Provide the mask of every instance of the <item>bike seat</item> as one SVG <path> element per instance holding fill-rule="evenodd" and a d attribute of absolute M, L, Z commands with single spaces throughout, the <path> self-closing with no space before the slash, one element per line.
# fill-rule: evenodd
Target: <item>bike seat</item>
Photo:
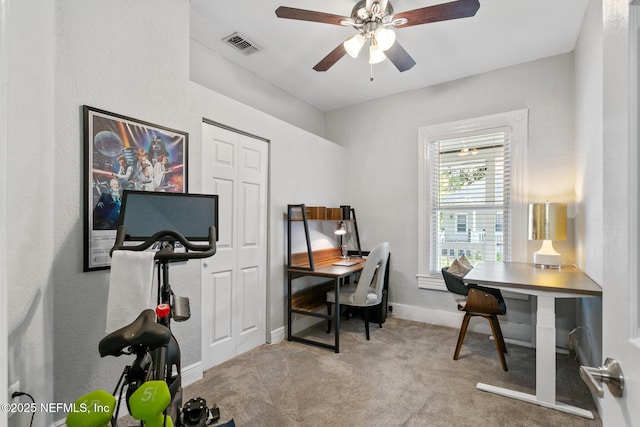
<path fill-rule="evenodd" d="M 130 324 L 110 333 L 101 340 L 99 344 L 99 352 L 102 357 L 109 355 L 118 356 L 122 354 L 123 350 L 131 346 L 143 346 L 151 350 L 168 344 L 171 338 L 171 331 L 166 327 L 160 324 L 156 323 L 156 317 L 155 312 L 151 309 L 146 309 Z"/>

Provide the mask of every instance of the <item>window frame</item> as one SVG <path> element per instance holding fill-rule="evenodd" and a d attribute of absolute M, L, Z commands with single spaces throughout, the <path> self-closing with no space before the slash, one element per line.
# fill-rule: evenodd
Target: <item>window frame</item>
<path fill-rule="evenodd" d="M 419 128 L 418 149 L 419 172 L 418 177 L 418 271 L 416 275 L 419 288 L 447 291 L 441 274 L 431 274 L 429 265 L 430 255 L 430 222 L 431 202 L 429 145 L 431 142 L 502 127 L 508 127 L 511 131 L 511 258 L 512 262 L 526 262 L 527 241 L 526 236 L 527 196 L 527 158 L 528 136 L 528 109 L 513 110 L 513 111 L 446 123 L 427 126 Z"/>

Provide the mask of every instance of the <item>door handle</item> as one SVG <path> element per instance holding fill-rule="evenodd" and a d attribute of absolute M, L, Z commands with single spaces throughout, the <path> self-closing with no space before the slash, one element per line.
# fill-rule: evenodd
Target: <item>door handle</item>
<path fill-rule="evenodd" d="M 610 358 L 606 358 L 605 363 L 602 367 L 593 368 L 595 367 L 580 366 L 580 375 L 582 379 L 586 384 L 590 390 L 597 394 L 600 398 L 604 397 L 604 391 L 601 383 L 606 383 L 613 396 L 618 397 L 622 397 L 624 389 L 624 377 L 618 362 L 614 359 Z"/>

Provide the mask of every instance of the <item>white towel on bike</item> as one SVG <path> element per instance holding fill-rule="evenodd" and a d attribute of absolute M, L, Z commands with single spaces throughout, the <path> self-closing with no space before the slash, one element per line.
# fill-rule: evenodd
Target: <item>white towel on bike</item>
<path fill-rule="evenodd" d="M 106 332 L 111 332 L 130 323 L 145 309 L 154 307 L 154 300 L 151 294 L 153 286 L 154 258 L 155 253 L 148 251 L 139 252 L 126 250 L 117 250 L 113 252 L 111 265 L 107 312 Z"/>

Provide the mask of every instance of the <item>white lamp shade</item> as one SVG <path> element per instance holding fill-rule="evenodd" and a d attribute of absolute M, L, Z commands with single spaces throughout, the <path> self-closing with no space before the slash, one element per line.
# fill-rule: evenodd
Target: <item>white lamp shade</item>
<path fill-rule="evenodd" d="M 379 46 L 378 44 L 372 42 L 370 46 L 370 52 L 369 63 L 372 64 L 376 64 L 381 62 L 385 60 L 386 56 L 383 51 Z"/>
<path fill-rule="evenodd" d="M 388 50 L 395 43 L 396 37 L 395 33 L 393 30 L 381 27 L 375 31 L 375 36 L 378 46 L 384 51 Z"/>
<path fill-rule="evenodd" d="M 343 45 L 347 53 L 353 58 L 357 57 L 365 42 L 365 38 L 362 34 L 358 34 L 344 42 Z"/>

